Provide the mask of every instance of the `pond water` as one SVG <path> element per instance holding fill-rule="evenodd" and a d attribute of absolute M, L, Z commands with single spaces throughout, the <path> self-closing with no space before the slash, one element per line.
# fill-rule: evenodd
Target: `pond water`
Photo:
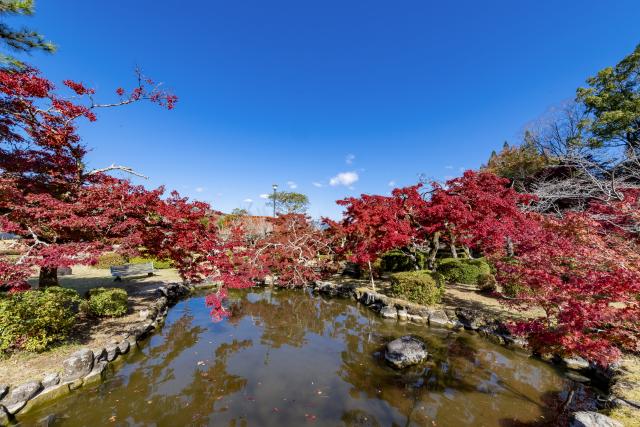
<path fill-rule="evenodd" d="M 124 357 L 124 361 L 109 374 L 105 382 L 92 388 L 84 388 L 63 399 L 29 414 L 21 425 L 37 425 L 43 417 L 54 415 L 53 425 L 70 426 L 126 425 L 149 426 L 215 425 L 220 426 L 465 426 L 559 425 L 558 415 L 571 394 L 571 405 L 586 399 L 588 391 L 565 379 L 562 373 L 549 365 L 493 344 L 473 334 L 386 321 L 351 301 L 310 296 L 302 291 L 265 291 L 231 294 L 234 316 L 218 323 L 212 323 L 203 297 L 194 297 L 181 302 L 171 309 L 164 327 L 142 344 L 142 350 Z M 385 342 L 405 334 L 419 336 L 427 343 L 430 360 L 423 366 L 397 372 L 385 364 L 382 351 Z"/>

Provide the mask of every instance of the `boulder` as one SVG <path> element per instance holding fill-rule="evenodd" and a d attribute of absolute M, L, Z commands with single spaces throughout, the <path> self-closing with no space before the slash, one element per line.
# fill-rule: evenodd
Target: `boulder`
<path fill-rule="evenodd" d="M 118 345 L 118 347 L 120 354 L 125 354 L 129 352 L 131 345 L 129 341 L 127 340 L 122 340 Z"/>
<path fill-rule="evenodd" d="M 437 309 L 432 311 L 429 316 L 429 324 L 432 326 L 449 326 L 451 323 L 445 312 L 441 309 Z"/>
<path fill-rule="evenodd" d="M 364 292 L 360 300 L 361 303 L 367 306 L 374 304 L 377 300 L 374 294 L 368 292 Z"/>
<path fill-rule="evenodd" d="M 73 381 L 86 375 L 92 370 L 94 362 L 94 355 L 92 351 L 88 349 L 83 349 L 74 353 L 67 359 L 63 361 L 63 373 L 62 380 L 65 382 Z"/>
<path fill-rule="evenodd" d="M 583 411 L 573 413 L 570 423 L 570 427 L 623 427 L 623 424 L 605 415 L 595 412 Z"/>
<path fill-rule="evenodd" d="M 42 386 L 45 388 L 49 388 L 56 385 L 60 382 L 60 377 L 58 373 L 50 373 L 45 375 L 42 381 Z"/>
<path fill-rule="evenodd" d="M 115 360 L 120 353 L 120 351 L 117 343 L 113 343 L 106 346 L 107 358 L 105 359 L 109 362 Z"/>
<path fill-rule="evenodd" d="M 384 318 L 394 319 L 398 317 L 398 313 L 395 307 L 389 306 L 383 306 L 380 311 L 380 315 Z"/>
<path fill-rule="evenodd" d="M 454 313 L 466 329 L 476 330 L 480 328 L 485 322 L 480 313 L 474 310 L 469 309 L 465 308 L 457 308 Z"/>
<path fill-rule="evenodd" d="M 23 408 L 29 400 L 39 393 L 42 389 L 42 384 L 38 381 L 31 381 L 12 388 L 12 389 L 7 398 L 3 399 L 3 404 L 6 408 L 8 413 L 14 414 Z"/>
<path fill-rule="evenodd" d="M 411 336 L 403 336 L 388 343 L 386 347 L 385 358 L 392 366 L 399 369 L 418 364 L 427 359 L 428 355 L 425 344 L 421 341 Z"/>

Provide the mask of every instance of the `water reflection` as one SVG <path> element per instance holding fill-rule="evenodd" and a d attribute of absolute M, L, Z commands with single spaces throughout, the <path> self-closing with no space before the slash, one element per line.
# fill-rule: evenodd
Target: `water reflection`
<path fill-rule="evenodd" d="M 296 426 L 308 424 L 358 426 L 425 426 L 494 425 L 515 426 L 559 425 L 564 421 L 556 414 L 569 411 L 588 398 L 587 391 L 578 385 L 576 389 L 550 366 L 491 344 L 473 335 L 385 321 L 348 301 L 323 299 L 295 291 L 233 293 L 230 301 L 232 316 L 223 322 L 211 323 L 203 298 L 193 298 L 173 308 L 161 333 L 152 336 L 141 351 L 128 357 L 126 363 L 96 389 L 84 390 L 28 416 L 23 425 L 35 425 L 40 418 L 53 413 L 57 416 L 54 425 L 159 425 Z M 425 365 L 397 372 L 384 363 L 382 348 L 388 340 L 407 333 L 422 337 L 432 355 Z"/>

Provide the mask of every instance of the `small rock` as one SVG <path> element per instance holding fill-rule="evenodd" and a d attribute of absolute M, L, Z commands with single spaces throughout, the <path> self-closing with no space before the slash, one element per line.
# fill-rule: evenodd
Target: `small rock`
<path fill-rule="evenodd" d="M 20 385 L 12 389 L 8 396 L 2 403 L 10 414 L 14 414 L 23 408 L 29 400 L 39 393 L 42 388 L 42 384 L 38 381 L 32 381 Z"/>
<path fill-rule="evenodd" d="M 92 351 L 88 349 L 83 349 L 72 354 L 71 357 L 63 361 L 63 368 L 64 370 L 62 378 L 65 382 L 74 380 L 88 374 L 92 370 L 94 362 L 94 355 Z"/>
<path fill-rule="evenodd" d="M 420 323 L 424 324 L 428 323 L 428 317 L 424 317 L 419 315 L 412 314 L 408 314 L 407 317 L 408 320 L 416 323 Z"/>
<path fill-rule="evenodd" d="M 103 348 L 105 347 L 94 350 L 94 364 L 104 360 L 107 360 L 107 352 L 105 348 Z"/>
<path fill-rule="evenodd" d="M 403 368 L 420 363 L 426 359 L 428 355 L 425 344 L 421 341 L 411 336 L 404 336 L 388 343 L 386 347 L 385 358 L 388 362 L 396 368 Z"/>
<path fill-rule="evenodd" d="M 589 362 L 582 358 L 583 357 L 576 356 L 575 357 L 565 358 L 562 359 L 563 363 L 568 367 L 566 368 L 577 370 L 585 369 L 589 368 Z"/>
<path fill-rule="evenodd" d="M 396 309 L 395 308 L 395 307 L 388 306 L 384 306 L 380 311 L 380 315 L 384 318 L 394 319 L 397 318 L 398 314 Z"/>
<path fill-rule="evenodd" d="M 57 385 L 60 381 L 60 377 L 58 373 L 50 373 L 45 375 L 42 381 L 42 385 L 44 388 L 48 388 Z"/>
<path fill-rule="evenodd" d="M 583 411 L 572 413 L 572 418 L 570 422 L 570 427 L 623 427 L 622 423 L 602 414 L 595 412 Z"/>
<path fill-rule="evenodd" d="M 480 328 L 485 322 L 481 315 L 477 311 L 464 308 L 457 308 L 454 313 L 466 329 L 476 330 Z"/>
<path fill-rule="evenodd" d="M 119 349 L 118 345 L 114 343 L 115 344 L 111 344 L 106 347 L 107 357 L 106 361 L 110 362 L 116 359 L 119 354 Z"/>
<path fill-rule="evenodd" d="M 118 344 L 118 347 L 120 354 L 125 354 L 129 352 L 131 344 L 130 343 L 128 340 L 124 340 Z"/>
<path fill-rule="evenodd" d="M 0 400 L 5 396 L 9 389 L 9 387 L 8 386 L 4 384 L 0 384 Z"/>
<path fill-rule="evenodd" d="M 406 309 L 400 309 L 398 310 L 397 311 L 397 316 L 399 320 L 401 320 L 406 321 L 408 318 L 408 314 Z"/>
<path fill-rule="evenodd" d="M 435 310 L 430 313 L 429 318 L 429 324 L 433 326 L 449 326 L 451 323 L 448 318 L 444 310 L 438 309 L 440 310 Z"/>

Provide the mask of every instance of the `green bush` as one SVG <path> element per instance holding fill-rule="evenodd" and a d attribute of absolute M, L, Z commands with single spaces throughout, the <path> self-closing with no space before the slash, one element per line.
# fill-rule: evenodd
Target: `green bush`
<path fill-rule="evenodd" d="M 494 292 L 497 288 L 497 282 L 495 277 L 492 273 L 487 274 L 483 273 L 478 276 L 477 281 L 477 285 L 480 291 L 487 292 Z"/>
<path fill-rule="evenodd" d="M 0 297 L 0 353 L 5 354 L 13 350 L 23 349 L 29 351 L 41 352 L 47 349 L 53 344 L 65 340 L 75 323 L 80 298 L 77 292 L 71 289 L 56 287 L 52 287 L 45 290 L 32 290 L 10 294 Z"/>
<path fill-rule="evenodd" d="M 140 264 L 144 263 L 153 262 L 154 269 L 168 269 L 173 268 L 173 264 L 171 260 L 167 259 L 161 260 L 155 258 L 149 257 L 134 257 L 129 260 L 129 264 Z"/>
<path fill-rule="evenodd" d="M 103 317 L 118 317 L 126 314 L 128 310 L 128 297 L 127 293 L 124 289 L 116 288 L 94 288 L 89 291 L 89 299 L 83 308 L 83 309 L 96 316 Z"/>
<path fill-rule="evenodd" d="M 414 260 L 411 256 L 400 250 L 392 250 L 382 255 L 380 259 L 381 263 L 380 264 L 382 271 L 393 272 L 414 271 L 423 269 L 426 267 L 427 259 L 426 255 L 421 252 L 416 252 Z"/>
<path fill-rule="evenodd" d="M 125 258 L 121 255 L 117 253 L 112 252 L 108 252 L 101 255 L 98 259 L 98 261 L 95 267 L 101 269 L 107 269 L 113 266 L 122 265 L 126 263 Z"/>
<path fill-rule="evenodd" d="M 425 270 L 417 271 L 395 273 L 391 275 L 391 285 L 389 293 L 392 296 L 405 299 L 419 304 L 430 305 L 435 304 L 440 302 L 444 293 L 444 281 L 442 275 L 438 273 Z"/>
<path fill-rule="evenodd" d="M 478 278 L 481 274 L 491 274 L 491 268 L 484 258 L 473 259 L 459 258 L 445 258 L 438 261 L 437 267 L 437 271 L 442 274 L 447 282 L 454 283 L 470 284 L 473 285 L 477 284 Z"/>

